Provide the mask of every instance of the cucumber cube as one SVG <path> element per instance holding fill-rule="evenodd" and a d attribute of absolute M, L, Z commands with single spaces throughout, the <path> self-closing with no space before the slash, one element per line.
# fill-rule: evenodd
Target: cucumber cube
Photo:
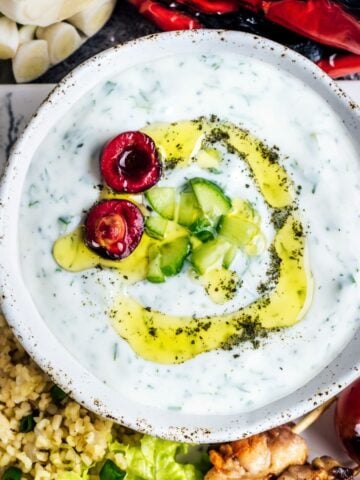
<path fill-rule="evenodd" d="M 194 250 L 203 244 L 202 243 L 198 238 L 194 236 L 190 236 L 190 239 L 191 249 Z"/>
<path fill-rule="evenodd" d="M 222 239 L 218 238 L 205 243 L 196 248 L 193 252 L 191 258 L 191 262 L 196 272 L 202 275 L 211 269 L 217 267 L 221 267 L 223 262 L 224 257 L 230 246 L 228 242 Z"/>
<path fill-rule="evenodd" d="M 239 247 L 243 247 L 247 245 L 259 232 L 258 226 L 250 222 L 239 216 L 235 215 L 225 215 L 221 217 L 218 227 L 218 233 L 224 237 L 232 243 Z"/>
<path fill-rule="evenodd" d="M 216 218 L 227 213 L 230 209 L 232 205 L 231 200 L 227 197 L 219 186 L 213 182 L 202 178 L 194 178 L 189 181 L 192 188 L 203 213 L 210 218 Z"/>
<path fill-rule="evenodd" d="M 147 280 L 153 283 L 161 283 L 165 281 L 165 276 L 161 269 L 161 256 L 159 248 L 156 244 L 149 247 L 148 255 L 149 259 L 147 276 Z"/>
<path fill-rule="evenodd" d="M 153 210 L 165 219 L 172 220 L 174 217 L 175 210 L 176 190 L 175 188 L 161 187 L 154 187 L 145 193 L 145 196 Z"/>
<path fill-rule="evenodd" d="M 188 236 L 183 236 L 175 239 L 169 242 L 162 244 L 160 248 L 161 260 L 160 265 L 162 273 L 167 276 L 171 276 L 175 275 L 180 272 L 184 264 L 186 258 L 190 250 L 190 244 Z"/>
<path fill-rule="evenodd" d="M 201 168 L 206 169 L 212 170 L 213 169 L 217 170 L 219 167 L 221 159 L 221 155 L 219 151 L 213 148 L 206 148 L 200 150 L 197 155 L 196 158 L 198 164 Z"/>
<path fill-rule="evenodd" d="M 192 191 L 185 191 L 180 194 L 180 201 L 178 211 L 178 216 L 177 220 L 179 224 L 185 226 L 189 226 L 193 224 L 202 214 L 201 210 L 195 195 Z"/>
<path fill-rule="evenodd" d="M 223 267 L 226 269 L 228 269 L 234 260 L 236 256 L 238 250 L 237 246 L 233 245 L 232 244 L 225 254 L 223 260 Z"/>
<path fill-rule="evenodd" d="M 148 235 L 153 238 L 158 239 L 163 239 L 167 228 L 168 222 L 167 220 L 162 217 L 152 216 L 151 216 L 147 218 L 145 225 L 145 230 Z"/>

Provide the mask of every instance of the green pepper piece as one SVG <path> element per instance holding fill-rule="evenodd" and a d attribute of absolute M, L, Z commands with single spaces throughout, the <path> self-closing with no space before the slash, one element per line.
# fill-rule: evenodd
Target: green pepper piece
<path fill-rule="evenodd" d="M 20 480 L 22 476 L 22 472 L 19 468 L 15 467 L 10 467 L 3 473 L 2 478 L 2 480 Z"/>
<path fill-rule="evenodd" d="M 114 462 L 110 460 L 106 460 L 101 469 L 99 475 L 100 480 L 121 480 L 125 478 L 126 472 L 122 471 Z"/>

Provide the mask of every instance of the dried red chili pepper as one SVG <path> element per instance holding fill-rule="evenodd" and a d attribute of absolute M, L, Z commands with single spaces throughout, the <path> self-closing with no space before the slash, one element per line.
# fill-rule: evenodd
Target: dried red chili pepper
<path fill-rule="evenodd" d="M 175 30 L 201 28 L 207 27 L 215 28 L 228 28 L 230 18 L 238 19 L 241 30 L 243 26 L 242 21 L 247 14 L 241 11 L 241 7 L 252 12 L 253 21 L 259 18 L 259 22 L 250 31 L 256 33 L 258 28 L 260 34 L 271 36 L 272 29 L 260 27 L 277 24 L 279 29 L 284 27 L 321 44 L 333 46 L 360 55 L 360 21 L 358 13 L 360 9 L 356 0 L 214 0 L 165 0 L 159 2 L 155 0 L 128 0 L 137 7 L 139 11 L 156 24 L 161 30 Z M 359 71 L 358 57 L 354 56 L 337 57 L 333 66 L 334 59 L 317 62 L 331 75 L 337 77 L 344 74 L 355 73 Z M 223 27 L 220 19 L 222 14 L 231 14 L 235 15 L 225 15 Z M 318 47 L 318 53 L 322 54 L 321 47 L 313 43 L 313 49 Z M 286 44 L 286 35 L 282 34 L 284 40 Z"/>
<path fill-rule="evenodd" d="M 139 12 L 157 25 L 162 30 L 168 31 L 175 30 L 182 30 L 203 28 L 203 25 L 195 18 L 190 15 L 165 6 L 153 0 L 130 0 L 130 3 L 134 4 L 138 8 Z"/>
<path fill-rule="evenodd" d="M 338 4 L 329 0 L 279 0 L 277 1 L 263 1 L 262 4 L 264 13 L 266 18 L 300 34 L 324 44 L 347 50 L 360 55 L 360 22 L 354 17 L 348 13 Z M 245 7 L 248 0 L 245 0 L 244 5 Z"/>
<path fill-rule="evenodd" d="M 317 62 L 317 65 L 329 75 L 333 78 L 337 78 L 345 76 L 351 74 L 356 73 L 360 73 L 360 55 L 349 54 L 343 55 L 334 54 L 327 59 L 323 59 Z"/>
<path fill-rule="evenodd" d="M 261 0 L 239 0 L 239 3 L 245 8 L 247 8 L 255 12 L 262 10 L 262 5 L 263 1 Z"/>
<path fill-rule="evenodd" d="M 176 0 L 176 3 L 180 4 L 185 5 L 192 10 L 202 13 L 207 14 L 226 14 L 236 12 L 239 8 L 239 4 L 237 0 Z"/>

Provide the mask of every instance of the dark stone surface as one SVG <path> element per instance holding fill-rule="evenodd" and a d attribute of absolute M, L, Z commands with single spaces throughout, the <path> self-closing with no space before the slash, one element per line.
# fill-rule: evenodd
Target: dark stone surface
<path fill-rule="evenodd" d="M 101 51 L 114 45 L 158 31 L 152 24 L 138 13 L 134 7 L 123 0 L 119 0 L 116 7 L 114 14 L 106 25 L 100 32 L 90 39 L 78 50 L 70 57 L 60 64 L 53 67 L 41 77 L 33 83 L 55 83 L 62 79 L 66 74 L 79 64 L 88 58 Z M 0 71 L 0 83 L 15 83 L 11 71 L 11 62 L 1 62 Z"/>
<path fill-rule="evenodd" d="M 91 38 L 78 50 L 70 57 L 63 62 L 53 67 L 41 77 L 33 83 L 55 83 L 60 80 L 75 67 L 88 58 L 101 51 L 114 45 L 158 31 L 156 27 L 138 13 L 136 9 L 124 0 L 118 0 L 114 14 L 106 25 L 98 34 Z M 235 15 L 213 16 L 200 16 L 199 18 L 207 28 L 220 28 L 241 30 L 259 34 L 289 46 L 311 59 L 315 61 L 324 56 L 328 57 L 333 51 L 327 47 L 299 36 L 283 28 L 270 23 L 246 10 L 241 9 Z M 2 62 L 0 64 L 0 83 L 15 83 L 11 71 L 11 62 Z M 360 79 L 360 75 L 353 75 L 347 79 Z"/>

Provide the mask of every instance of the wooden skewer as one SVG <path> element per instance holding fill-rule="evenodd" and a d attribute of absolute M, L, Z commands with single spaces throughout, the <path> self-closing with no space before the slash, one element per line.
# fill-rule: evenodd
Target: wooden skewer
<path fill-rule="evenodd" d="M 308 414 L 303 417 L 292 429 L 293 433 L 299 434 L 303 432 L 319 418 L 330 406 L 336 399 L 336 397 L 333 397 L 312 411 Z"/>
<path fill-rule="evenodd" d="M 354 478 L 360 475 L 360 465 L 358 465 L 354 468 L 353 472 L 353 476 Z"/>
<path fill-rule="evenodd" d="M 336 397 L 333 397 L 306 415 L 292 428 L 292 432 L 297 434 L 301 434 L 303 432 L 315 422 L 336 400 Z M 356 477 L 360 476 L 360 465 L 357 465 L 353 470 L 352 478 L 356 478 Z"/>

